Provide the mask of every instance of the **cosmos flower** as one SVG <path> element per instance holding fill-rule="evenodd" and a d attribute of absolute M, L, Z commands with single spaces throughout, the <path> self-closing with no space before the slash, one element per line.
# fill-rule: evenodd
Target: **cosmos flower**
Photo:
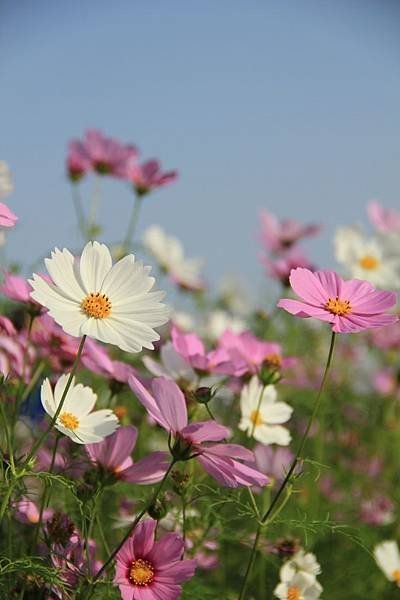
<path fill-rule="evenodd" d="M 177 176 L 177 171 L 172 171 L 162 172 L 159 161 L 152 159 L 140 165 L 135 160 L 131 160 L 127 166 L 125 175 L 128 180 L 131 181 L 138 195 L 142 196 L 157 188 L 168 184 L 176 180 Z"/>
<path fill-rule="evenodd" d="M 27 497 L 24 496 L 16 503 L 14 517 L 20 522 L 26 524 L 37 524 L 39 521 L 40 511 L 36 504 L 31 500 Z M 46 508 L 48 509 L 44 509 L 42 517 L 45 522 L 51 517 L 53 513 L 52 509 Z"/>
<path fill-rule="evenodd" d="M 376 228 L 380 232 L 384 234 L 391 233 L 400 233 L 400 213 L 396 212 L 396 211 L 384 208 L 377 200 L 370 202 L 367 207 L 367 211 L 370 221 Z"/>
<path fill-rule="evenodd" d="M 184 545 L 183 539 L 175 533 L 168 533 L 158 541 L 155 541 L 155 532 L 157 524 L 155 520 L 147 519 L 137 525 L 132 535 L 121 548 L 116 557 L 116 569 L 114 582 L 119 588 L 123 600 L 178 600 L 182 589 L 181 584 L 188 580 L 194 575 L 196 564 L 194 560 L 183 559 Z"/>
<path fill-rule="evenodd" d="M 306 237 L 315 236 L 320 230 L 320 226 L 316 225 L 302 225 L 295 220 L 289 219 L 280 221 L 272 214 L 264 210 L 260 213 L 261 229 L 261 241 L 266 249 L 276 254 L 278 254 L 287 250 L 300 240 Z"/>
<path fill-rule="evenodd" d="M 239 429 L 247 432 L 247 435 L 252 437 L 263 444 L 270 444 L 274 443 L 282 446 L 286 446 L 290 443 L 291 437 L 290 432 L 281 424 L 287 422 L 290 418 L 293 410 L 286 402 L 277 402 L 277 392 L 274 385 L 263 386 L 255 374 L 248 384 L 243 387 L 240 398 L 241 418 L 239 425 Z"/>
<path fill-rule="evenodd" d="M 97 400 L 96 394 L 88 387 L 81 384 L 75 384 L 75 377 L 72 382 L 55 425 L 59 431 L 78 444 L 86 444 L 100 442 L 106 437 L 112 434 L 118 428 L 118 420 L 112 410 L 106 409 L 91 412 Z M 69 374 L 64 374 L 59 378 L 53 391 L 48 378 L 44 380 L 41 389 L 41 399 L 44 410 L 52 419 L 56 412 L 69 378 Z"/>
<path fill-rule="evenodd" d="M 230 430 L 214 421 L 196 422 L 189 425 L 185 398 L 179 387 L 174 382 L 161 377 L 153 379 L 151 387 L 151 393 L 141 384 L 139 380 L 132 376 L 129 381 L 129 385 L 152 418 L 175 438 L 174 451 L 179 460 L 186 460 L 192 457 L 196 459 L 211 476 L 224 486 L 232 487 L 258 485 L 267 485 L 268 478 L 251 467 L 239 462 L 241 460 L 254 463 L 254 457 L 253 453 L 240 445 L 216 443 L 226 439 L 230 436 Z"/>
<path fill-rule="evenodd" d="M 282 580 L 274 590 L 274 595 L 280 600 L 317 600 L 320 596 L 322 592 L 322 586 L 311 576 L 302 572 L 297 572 L 290 578 Z"/>
<path fill-rule="evenodd" d="M 286 475 L 294 458 L 294 455 L 288 447 L 274 447 L 260 443 L 255 446 L 254 451 L 257 469 L 265 474 L 274 481 L 279 483 L 282 482 Z"/>
<path fill-rule="evenodd" d="M 285 562 L 280 571 L 280 577 L 282 581 L 289 581 L 297 573 L 307 574 L 315 579 L 317 575 L 321 573 L 321 568 L 314 554 L 310 552 L 306 553 L 303 549 L 299 549 L 289 561 Z"/>
<path fill-rule="evenodd" d="M 120 428 L 100 443 L 88 444 L 85 448 L 92 462 L 100 466 L 107 472 L 111 474 L 117 479 L 137 484 L 152 484 L 161 480 L 165 474 L 170 463 L 167 452 L 154 452 L 134 463 L 131 457 L 132 452 L 137 440 L 137 429 L 132 425 Z"/>
<path fill-rule="evenodd" d="M 374 549 L 374 557 L 379 567 L 389 581 L 396 583 L 397 586 L 400 587 L 400 554 L 398 545 L 394 540 L 389 540 L 377 544 Z"/>
<path fill-rule="evenodd" d="M 266 267 L 269 275 L 274 279 L 280 281 L 282 285 L 287 286 L 289 285 L 289 276 L 292 269 L 299 267 L 303 267 L 311 270 L 315 270 L 309 259 L 296 249 L 292 249 L 283 255 L 273 259 L 266 256 L 262 256 L 261 260 Z"/>
<path fill-rule="evenodd" d="M 0 204 L 0 227 L 4 227 L 8 228 L 13 227 L 16 223 L 18 219 L 18 218 L 5 204 L 1 203 Z"/>
<path fill-rule="evenodd" d="M 83 143 L 85 152 L 93 170 L 101 175 L 109 175 L 117 177 L 125 177 L 128 162 L 138 157 L 138 150 L 132 145 L 126 145 L 113 138 L 106 137 L 101 131 L 92 129 L 86 131 L 85 138 Z"/>
<path fill-rule="evenodd" d="M 72 182 L 77 182 L 81 180 L 87 172 L 91 170 L 92 166 L 90 159 L 85 147 L 84 143 L 78 140 L 73 140 L 69 143 L 66 163 L 68 176 Z"/>
<path fill-rule="evenodd" d="M 394 307 L 397 301 L 397 294 L 393 292 L 376 290 L 369 282 L 358 280 L 344 280 L 332 271 L 317 271 L 313 273 L 307 269 L 297 268 L 291 272 L 290 283 L 294 292 L 300 296 L 302 300 L 283 299 L 278 302 L 278 306 L 296 316 L 304 318 L 313 317 L 331 324 L 333 332 L 342 333 L 351 333 L 395 323 L 399 318 L 394 315 L 386 314 L 386 312 Z"/>
<path fill-rule="evenodd" d="M 153 328 L 162 325 L 168 321 L 168 308 L 160 302 L 164 296 L 164 291 L 150 292 L 156 280 L 149 276 L 150 267 L 145 267 L 130 254 L 121 259 L 113 266 L 110 252 L 106 245 L 91 241 L 85 246 L 79 261 L 66 248 L 62 251 L 55 249 L 51 258 L 44 261 L 54 283 L 48 283 L 35 273 L 30 283 L 33 289 L 31 297 L 48 309 L 51 317 L 60 324 L 66 333 L 75 336 L 86 335 L 107 343 L 113 344 L 129 352 L 139 352 L 143 347 L 153 349 L 153 342 L 160 338 Z"/>

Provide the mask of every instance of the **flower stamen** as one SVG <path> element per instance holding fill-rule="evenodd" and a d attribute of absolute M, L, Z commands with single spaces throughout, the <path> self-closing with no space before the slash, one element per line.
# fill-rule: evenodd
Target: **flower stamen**
<path fill-rule="evenodd" d="M 144 587 L 148 585 L 153 581 L 154 577 L 154 568 L 152 564 L 148 561 L 143 559 L 138 559 L 132 562 L 129 571 L 129 578 L 133 584 L 139 586 Z"/>
<path fill-rule="evenodd" d="M 97 319 L 103 319 L 108 317 L 111 313 L 111 309 L 112 305 L 109 299 L 106 295 L 99 292 L 90 292 L 84 299 L 81 304 L 82 310 L 90 317 Z"/>
<path fill-rule="evenodd" d="M 371 255 L 365 255 L 365 256 L 359 259 L 359 264 L 363 269 L 368 270 L 375 270 L 379 265 L 379 260 L 375 257 Z"/>
<path fill-rule="evenodd" d="M 288 588 L 287 596 L 287 600 L 300 600 L 301 596 L 300 591 L 298 587 L 292 587 Z"/>
<path fill-rule="evenodd" d="M 397 585 L 400 586 L 400 569 L 396 569 L 392 574 L 392 576 Z"/>
<path fill-rule="evenodd" d="M 59 420 L 60 422 L 65 428 L 73 430 L 77 429 L 79 426 L 79 420 L 76 416 L 71 413 L 67 412 L 65 412 L 60 415 Z"/>
<path fill-rule="evenodd" d="M 349 300 L 341 300 L 337 295 L 336 298 L 329 298 L 327 302 L 325 303 L 324 308 L 328 311 L 335 315 L 342 316 L 347 314 L 351 312 L 352 308 L 351 304 Z"/>
<path fill-rule="evenodd" d="M 260 411 L 258 410 L 253 410 L 250 415 L 250 421 L 251 421 L 253 425 L 258 426 L 262 424 L 263 422 L 263 420 L 260 414 Z"/>

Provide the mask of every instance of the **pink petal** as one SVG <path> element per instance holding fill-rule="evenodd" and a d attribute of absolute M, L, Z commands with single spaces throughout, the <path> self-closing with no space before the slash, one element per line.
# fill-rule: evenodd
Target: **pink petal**
<path fill-rule="evenodd" d="M 329 296 L 327 290 L 325 290 L 318 276 L 314 273 L 307 269 L 300 267 L 292 270 L 289 279 L 292 288 L 299 297 L 315 306 L 320 306 L 325 304 Z"/>
<path fill-rule="evenodd" d="M 196 567 L 196 560 L 182 560 L 174 563 L 165 563 L 162 567 L 158 567 L 157 571 L 156 580 L 165 583 L 179 584 L 184 582 L 193 577 Z"/>
<path fill-rule="evenodd" d="M 230 430 L 214 421 L 207 421 L 205 422 L 199 422 L 193 423 L 185 427 L 181 432 L 183 437 L 197 444 L 207 441 L 220 441 L 229 437 L 230 437 Z"/>
<path fill-rule="evenodd" d="M 128 384 L 139 400 L 143 405 L 151 417 L 161 426 L 168 431 L 170 431 L 170 426 L 162 414 L 158 405 L 154 398 L 137 378 L 133 375 L 131 375 L 128 380 Z"/>
<path fill-rule="evenodd" d="M 186 426 L 188 421 L 186 402 L 184 395 L 178 386 L 174 381 L 162 377 L 153 379 L 152 386 L 153 394 L 156 399 L 159 409 L 165 421 L 169 424 L 170 428 L 174 433 L 178 432 Z"/>
<path fill-rule="evenodd" d="M 157 574 L 162 567 L 168 567 L 175 561 L 180 561 L 182 557 L 184 549 L 184 543 L 182 537 L 175 533 L 168 533 L 155 543 L 151 552 L 148 556 L 148 560 L 154 563 L 156 567 Z"/>
<path fill-rule="evenodd" d="M 145 558 L 151 551 L 153 547 L 154 543 L 154 537 L 157 521 L 150 519 L 146 519 L 138 524 L 134 530 L 131 539 L 132 539 L 134 551 L 137 558 Z"/>
<path fill-rule="evenodd" d="M 119 473 L 121 479 L 129 482 L 143 485 L 148 484 L 153 484 L 159 482 L 165 474 L 169 465 L 169 455 L 165 452 L 154 452 L 135 463 Z"/>

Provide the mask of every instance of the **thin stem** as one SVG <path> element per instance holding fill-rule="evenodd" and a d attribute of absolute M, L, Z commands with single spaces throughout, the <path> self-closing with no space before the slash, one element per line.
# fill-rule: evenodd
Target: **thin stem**
<path fill-rule="evenodd" d="M 22 395 L 21 400 L 21 404 L 27 399 L 29 395 L 32 391 L 36 384 L 45 367 L 45 361 L 41 360 L 38 365 L 29 383 L 26 387 Z"/>
<path fill-rule="evenodd" d="M 143 197 L 136 194 L 126 234 L 122 245 L 124 250 L 127 252 L 130 250 L 132 243 L 133 238 L 136 228 L 142 204 Z"/>
<path fill-rule="evenodd" d="M 250 487 L 247 487 L 247 488 L 251 502 L 253 508 L 257 519 L 260 519 L 260 515 L 258 507 L 254 497 L 254 495 Z"/>
<path fill-rule="evenodd" d="M 68 379 L 66 386 L 64 390 L 59 404 L 54 415 L 51 420 L 48 427 L 42 434 L 33 446 L 25 462 L 26 465 L 32 458 L 36 452 L 40 447 L 56 423 L 63 406 L 74 377 L 76 371 L 79 364 L 83 349 L 86 338 L 86 335 L 84 335 L 81 340 L 77 354 Z"/>
<path fill-rule="evenodd" d="M 211 419 L 215 421 L 216 420 L 215 417 L 212 412 L 208 405 L 208 403 L 205 403 L 205 407 L 207 412 Z"/>
<path fill-rule="evenodd" d="M 90 239 L 91 237 L 92 230 L 95 225 L 96 218 L 99 205 L 100 193 L 100 175 L 96 175 L 94 182 L 94 188 L 91 200 L 91 203 L 89 212 L 89 216 L 87 222 L 86 233 L 87 239 Z"/>
<path fill-rule="evenodd" d="M 294 472 L 301 457 L 310 431 L 314 420 L 318 412 L 321 402 L 323 392 L 327 378 L 333 355 L 335 343 L 335 333 L 332 332 L 331 340 L 326 364 L 324 373 L 317 395 L 313 410 L 300 442 L 297 452 L 285 477 L 271 503 L 269 507 L 263 516 L 261 522 L 258 526 L 251 553 L 238 600 L 243 600 L 250 573 L 253 565 L 257 549 L 259 539 L 263 525 L 267 522 L 271 522 L 270 516 L 278 501 L 288 484 Z"/>
<path fill-rule="evenodd" d="M 12 474 L 15 475 L 15 464 L 14 462 L 13 449 L 9 429 L 6 415 L 4 409 L 3 402 L 3 398 L 1 395 L 0 400 L 0 413 L 3 425 L 6 440 L 8 456 Z"/>
<path fill-rule="evenodd" d="M 110 549 L 107 542 L 102 525 L 101 520 L 98 511 L 95 516 L 96 522 L 102 543 L 107 555 L 111 554 L 110 553 Z"/>
<path fill-rule="evenodd" d="M 87 241 L 87 228 L 86 219 L 83 210 L 82 205 L 81 196 L 78 184 L 74 183 L 72 186 L 72 194 L 73 202 L 80 232 L 84 241 Z"/>
<path fill-rule="evenodd" d="M 264 395 L 265 385 L 262 385 L 261 390 L 258 401 L 257 406 L 254 417 L 252 420 L 253 423 L 251 432 L 250 437 L 253 438 L 258 419 L 259 414 L 262 401 Z"/>

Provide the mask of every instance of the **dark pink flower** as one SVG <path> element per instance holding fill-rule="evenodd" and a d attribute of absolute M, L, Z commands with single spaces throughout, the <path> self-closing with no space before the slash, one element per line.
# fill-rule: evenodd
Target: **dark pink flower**
<path fill-rule="evenodd" d="M 378 201 L 372 201 L 368 204 L 367 211 L 371 223 L 376 227 L 376 229 L 382 233 L 395 233 L 400 232 L 400 213 L 383 207 Z"/>
<path fill-rule="evenodd" d="M 109 138 L 103 135 L 102 132 L 93 129 L 86 131 L 84 143 L 84 147 L 93 170 L 102 175 L 110 175 L 118 177 L 125 177 L 128 163 L 133 159 L 137 159 L 138 151 L 133 145 L 125 145 L 113 138 Z"/>
<path fill-rule="evenodd" d="M 199 337 L 193 333 L 183 333 L 173 324 L 171 331 L 172 344 L 177 353 L 194 369 L 201 372 L 218 372 L 217 367 L 228 362 L 229 358 L 228 354 L 222 349 L 207 352 L 203 343 Z"/>
<path fill-rule="evenodd" d="M 69 144 L 69 148 L 67 158 L 67 172 L 69 177 L 72 182 L 77 182 L 82 179 L 87 172 L 91 170 L 92 165 L 84 143 L 78 140 L 72 140 Z"/>
<path fill-rule="evenodd" d="M 18 219 L 18 218 L 5 204 L 1 203 L 0 204 L 0 227 L 4 227 L 8 228 L 13 227 L 16 223 Z"/>
<path fill-rule="evenodd" d="M 118 586 L 123 600 L 177 600 L 181 592 L 181 584 L 187 581 L 194 575 L 196 564 L 194 560 L 183 560 L 184 543 L 181 537 L 174 533 L 169 533 L 163 536 L 159 541 L 155 541 L 155 533 L 157 521 L 149 519 L 138 524 L 132 535 L 121 548 L 116 557 L 116 570 L 114 582 Z"/>
<path fill-rule="evenodd" d="M 162 172 L 159 161 L 152 159 L 140 165 L 135 160 L 131 160 L 126 169 L 126 178 L 131 181 L 138 195 L 144 195 L 157 188 L 168 184 L 176 180 L 177 176 L 177 172 L 175 171 Z"/>
<path fill-rule="evenodd" d="M 244 461 L 254 463 L 254 456 L 251 451 L 239 445 L 215 443 L 224 440 L 230 436 L 230 430 L 214 421 L 196 422 L 189 425 L 185 398 L 182 392 L 175 382 L 162 377 L 153 379 L 150 392 L 132 375 L 129 380 L 129 385 L 152 418 L 175 438 L 175 444 L 172 450 L 175 457 L 181 460 L 196 458 L 206 471 L 221 484 L 230 487 L 259 485 L 263 486 L 268 483 L 267 477 L 239 461 Z"/>
<path fill-rule="evenodd" d="M 307 269 L 297 268 L 292 271 L 289 279 L 292 288 L 303 300 L 281 299 L 277 305 L 295 316 L 304 318 L 313 317 L 331 324 L 333 332 L 342 333 L 351 333 L 396 323 L 399 317 L 385 313 L 396 305 L 398 295 L 394 292 L 376 290 L 369 282 L 356 279 L 350 280 L 344 280 L 332 271 L 317 271 L 313 273 Z"/>
<path fill-rule="evenodd" d="M 287 250 L 300 240 L 306 237 L 315 236 L 321 229 L 319 225 L 302 225 L 296 221 L 290 219 L 280 221 L 272 214 L 264 210 L 260 213 L 261 229 L 261 242 L 268 251 L 278 254 Z"/>
<path fill-rule="evenodd" d="M 134 463 L 131 457 L 132 452 L 137 440 L 137 429 L 133 426 L 120 427 L 114 434 L 107 437 L 100 443 L 90 444 L 86 445 L 85 448 L 91 460 L 118 479 L 132 483 L 139 484 L 152 484 L 161 480 L 165 474 L 169 465 L 168 454 L 165 452 L 155 452 Z"/>

